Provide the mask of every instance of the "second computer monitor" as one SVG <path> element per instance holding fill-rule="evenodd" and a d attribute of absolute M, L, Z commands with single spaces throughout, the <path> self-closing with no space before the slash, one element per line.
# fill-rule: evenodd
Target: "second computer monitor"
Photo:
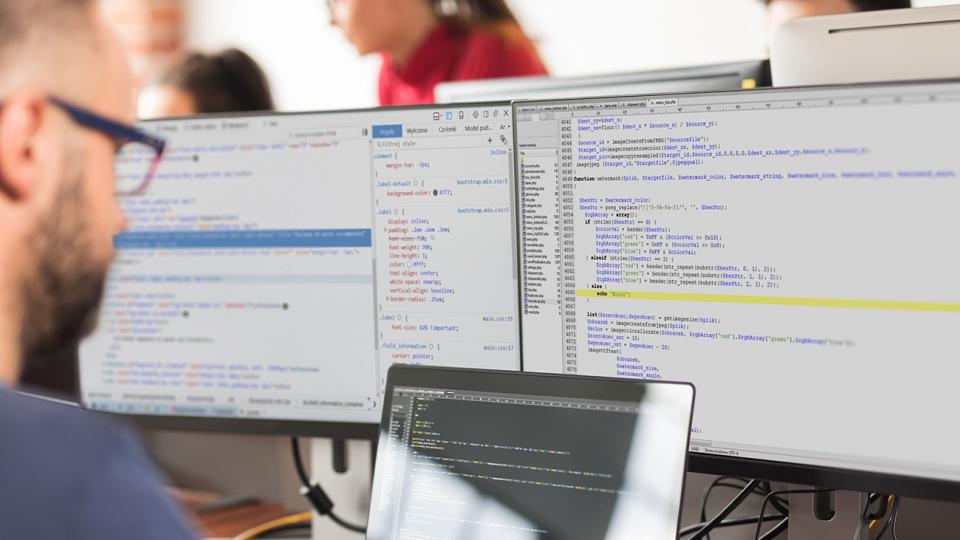
<path fill-rule="evenodd" d="M 88 408 L 137 416 L 148 426 L 349 436 L 372 435 L 379 416 L 386 371 L 393 363 L 519 369 L 512 178 L 512 124 L 509 103 L 472 106 L 386 109 L 321 113 L 203 117 L 146 122 L 142 126 L 168 139 L 168 152 L 146 194 L 121 200 L 130 229 L 116 237 L 117 260 L 111 272 L 97 332 L 81 346 L 81 400 Z M 119 167 L 136 167 L 137 155 Z"/>
<path fill-rule="evenodd" d="M 694 466 L 721 474 L 766 475 L 791 481 L 960 498 L 960 437 L 949 419 L 960 406 L 956 390 L 960 351 L 955 338 L 960 318 L 960 260 L 955 233 L 960 229 L 960 164 L 950 120 L 960 115 L 960 82 L 832 87 L 516 103 L 522 292 L 522 339 L 525 370 L 690 381 L 699 388 L 693 435 Z"/>
<path fill-rule="evenodd" d="M 567 77 L 535 76 L 452 82 L 439 84 L 435 91 L 436 100 L 441 103 L 449 103 L 502 100 L 579 98 L 650 93 L 730 90 L 770 86 L 770 63 L 765 60 L 730 63 L 618 73 L 613 74 Z"/>
<path fill-rule="evenodd" d="M 523 540 L 546 539 L 608 540 L 677 538 L 694 394 L 692 385 L 523 373 L 398 366 L 389 371 L 366 537 L 371 540 L 440 538 L 486 540 Z"/>
<path fill-rule="evenodd" d="M 920 8 L 890 9 L 796 18 L 778 26 L 771 36 L 770 48 L 773 82 L 778 86 L 789 86 L 915 80 L 960 76 L 960 70 L 955 53 L 960 43 L 960 6 L 945 5 Z"/>

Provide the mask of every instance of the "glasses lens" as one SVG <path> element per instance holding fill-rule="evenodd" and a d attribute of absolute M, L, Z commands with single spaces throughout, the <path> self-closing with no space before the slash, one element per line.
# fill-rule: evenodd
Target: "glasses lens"
<path fill-rule="evenodd" d="M 157 151 L 151 146 L 137 142 L 128 142 L 121 147 L 116 156 L 114 163 L 114 169 L 116 185 L 116 193 L 121 194 L 133 194 L 139 192 L 147 182 L 157 156 Z"/>

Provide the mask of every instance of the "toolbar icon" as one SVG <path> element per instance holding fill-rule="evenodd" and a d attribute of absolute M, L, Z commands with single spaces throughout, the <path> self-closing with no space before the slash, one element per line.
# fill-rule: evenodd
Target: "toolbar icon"
<path fill-rule="evenodd" d="M 438 121 L 441 119 L 441 115 L 440 112 L 434 112 L 433 115 L 433 119 L 434 121 Z"/>

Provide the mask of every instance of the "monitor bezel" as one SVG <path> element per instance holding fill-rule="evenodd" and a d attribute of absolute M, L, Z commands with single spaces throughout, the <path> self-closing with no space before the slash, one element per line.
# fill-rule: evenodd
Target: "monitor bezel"
<path fill-rule="evenodd" d="M 83 410 L 106 415 L 140 428 L 154 430 L 265 435 L 344 439 L 375 440 L 378 432 L 377 419 L 369 422 L 265 418 L 249 418 L 202 416 L 134 414 L 101 411 L 86 407 L 84 402 L 81 371 L 83 362 L 77 353 L 77 401 Z M 262 111 L 204 114 L 138 120 L 138 124 L 144 124 L 198 120 L 233 119 L 354 114 L 399 113 L 407 111 L 442 110 L 488 107 L 498 107 L 510 111 L 511 131 L 513 122 L 511 101 L 497 101 L 443 104 L 436 104 L 301 111 Z M 519 371 L 522 371 L 522 353 L 518 352 Z M 518 261 L 514 258 L 513 263 L 517 271 Z M 517 330 L 519 337 L 519 317 L 518 313 Z"/>
<path fill-rule="evenodd" d="M 463 97 L 470 101 L 502 98 L 506 93 L 515 92 L 522 95 L 539 92 L 556 92 L 579 89 L 595 89 L 599 95 L 611 92 L 614 87 L 629 85 L 654 85 L 685 82 L 706 82 L 725 78 L 738 77 L 742 86 L 744 80 L 752 80 L 756 87 L 770 87 L 771 75 L 770 61 L 765 58 L 726 63 L 694 65 L 659 69 L 596 74 L 566 77 L 539 76 L 515 77 L 469 81 L 452 81 L 439 84 L 435 92 L 438 103 L 455 104 Z M 514 96 L 514 100 L 522 99 Z"/>
<path fill-rule="evenodd" d="M 688 472 L 754 478 L 800 485 L 865 492 L 875 492 L 946 501 L 960 502 L 960 482 L 929 477 L 851 468 L 822 466 L 783 461 L 762 460 L 753 458 L 714 455 L 700 452 L 689 452 Z M 520 152 L 518 108 L 532 105 L 577 102 L 597 102 L 655 97 L 742 95 L 753 93 L 783 93 L 818 90 L 946 85 L 960 85 L 960 78 L 942 78 L 893 81 L 881 81 L 850 84 L 826 84 L 732 90 L 717 90 L 698 92 L 672 92 L 645 94 L 598 96 L 594 97 L 518 100 L 512 102 L 514 153 L 514 176 L 518 185 L 515 215 L 517 230 L 521 230 L 520 193 Z M 523 351 L 523 295 L 517 298 L 520 303 L 520 316 L 519 321 L 522 359 L 526 356 Z M 518 276 L 521 292 L 523 289 L 522 267 Z M 521 264 L 521 253 L 517 254 L 517 262 Z"/>
<path fill-rule="evenodd" d="M 590 400 L 641 401 L 646 386 L 658 385 L 688 388 L 690 393 L 690 407 L 687 415 L 686 438 L 689 446 L 697 391 L 694 384 L 687 382 L 656 380 L 643 380 L 519 371 L 487 370 L 420 366 L 396 364 L 390 367 L 385 388 L 382 416 L 378 431 L 377 446 L 384 448 L 389 436 L 390 414 L 394 387 L 430 388 L 526 395 L 538 395 Z M 690 452 L 684 452 L 684 475 L 681 481 L 680 502 L 686 494 L 686 474 L 689 470 Z M 375 501 L 379 485 L 375 475 L 371 495 L 371 509 Z M 384 453 L 378 453 L 374 470 L 384 470 L 382 460 L 386 458 Z M 682 509 L 678 507 L 676 530 L 680 533 Z"/>
<path fill-rule="evenodd" d="M 736 457 L 718 456 L 704 453 L 691 452 L 687 471 L 722 476 L 735 476 L 762 479 L 805 486 L 851 491 L 880 493 L 943 501 L 960 502 L 960 483 L 933 478 L 863 470 Z"/>

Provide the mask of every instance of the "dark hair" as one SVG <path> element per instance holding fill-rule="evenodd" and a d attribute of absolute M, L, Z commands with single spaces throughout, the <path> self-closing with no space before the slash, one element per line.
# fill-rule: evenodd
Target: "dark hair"
<path fill-rule="evenodd" d="M 173 86 L 189 94 L 193 99 L 198 113 L 212 113 L 272 110 L 274 106 L 266 76 L 256 62 L 248 55 L 237 49 L 228 49 L 216 54 L 191 53 L 165 71 L 158 80 L 158 84 Z"/>
<path fill-rule="evenodd" d="M 430 0 L 437 15 L 444 19 L 456 22 L 468 27 L 485 26 L 494 26 L 506 24 L 513 25 L 519 25 L 518 21 L 505 0 Z"/>
<path fill-rule="evenodd" d="M 912 7 L 911 0 L 849 0 L 856 11 L 871 11 L 895 9 L 904 9 Z M 764 0 L 767 5 L 776 0 Z"/>

